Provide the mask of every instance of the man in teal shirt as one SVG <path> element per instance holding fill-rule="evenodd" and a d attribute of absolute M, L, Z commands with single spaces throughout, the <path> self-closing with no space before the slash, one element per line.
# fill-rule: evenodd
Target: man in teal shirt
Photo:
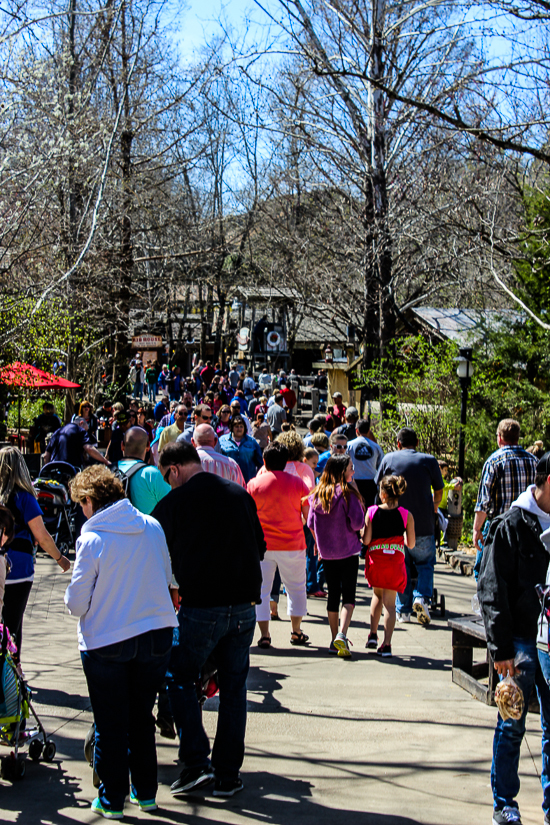
<path fill-rule="evenodd" d="M 123 472 L 127 473 L 137 465 L 141 463 L 141 467 L 133 472 L 128 483 L 128 495 L 132 504 L 141 512 L 147 515 L 151 513 L 156 505 L 172 488 L 164 481 L 161 473 L 155 466 L 146 464 L 145 460 L 148 450 L 148 433 L 139 426 L 129 428 L 125 434 L 123 445 L 124 458 L 118 462 L 118 468 Z"/>

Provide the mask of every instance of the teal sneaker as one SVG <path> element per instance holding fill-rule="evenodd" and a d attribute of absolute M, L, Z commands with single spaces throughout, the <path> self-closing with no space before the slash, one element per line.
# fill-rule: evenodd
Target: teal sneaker
<path fill-rule="evenodd" d="M 140 810 L 147 812 L 153 811 L 157 810 L 158 807 L 155 799 L 147 800 L 139 800 L 137 796 L 133 787 L 130 787 L 130 795 L 129 799 L 131 804 L 139 805 Z"/>
<path fill-rule="evenodd" d="M 118 811 L 114 810 L 107 806 L 103 806 L 99 799 L 100 798 L 95 798 L 91 804 L 91 810 L 98 815 L 105 817 L 103 818 L 122 820 L 124 815 L 122 811 Z"/>

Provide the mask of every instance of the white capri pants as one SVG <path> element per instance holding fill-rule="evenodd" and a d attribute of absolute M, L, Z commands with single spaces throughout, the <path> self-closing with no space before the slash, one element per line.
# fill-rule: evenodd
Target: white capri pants
<path fill-rule="evenodd" d="M 278 566 L 282 582 L 285 587 L 287 595 L 287 615 L 292 616 L 305 616 L 307 612 L 306 577 L 306 549 L 293 551 L 266 551 L 264 559 L 261 563 L 262 576 L 261 597 L 261 604 L 256 606 L 256 615 L 257 621 L 268 621 L 270 617 L 270 595 L 276 570 Z"/>

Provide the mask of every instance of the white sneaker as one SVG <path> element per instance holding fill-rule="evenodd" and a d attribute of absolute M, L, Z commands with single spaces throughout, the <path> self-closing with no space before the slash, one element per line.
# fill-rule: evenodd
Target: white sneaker
<path fill-rule="evenodd" d="M 410 623 L 411 621 L 411 613 L 402 612 L 401 613 L 397 613 L 397 622 L 400 623 Z"/>
<path fill-rule="evenodd" d="M 413 610 L 419 623 L 423 625 L 428 625 L 431 621 L 430 613 L 426 604 L 423 598 L 416 598 L 413 603 Z"/>

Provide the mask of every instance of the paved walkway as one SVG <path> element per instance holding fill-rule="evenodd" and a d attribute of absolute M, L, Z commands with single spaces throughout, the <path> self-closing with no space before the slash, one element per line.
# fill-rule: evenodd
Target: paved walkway
<path fill-rule="evenodd" d="M 158 737 L 160 811 L 145 815 L 128 804 L 125 821 L 198 824 L 207 821 L 244 825 L 250 823 L 317 825 L 325 822 L 331 825 L 476 825 L 491 822 L 490 758 L 496 710 L 479 703 L 451 682 L 450 662 L 451 637 L 445 621 L 436 619 L 428 629 L 413 623 L 397 628 L 394 638 L 394 659 L 382 660 L 367 650 L 369 592 L 361 579 L 358 606 L 350 634 L 355 659 L 348 661 L 327 656 L 328 634 L 324 602 L 310 600 L 306 631 L 312 636 L 310 649 L 289 647 L 289 621 L 272 623 L 275 648 L 265 652 L 252 647 L 246 760 L 242 771 L 246 789 L 231 800 L 218 800 L 203 793 L 178 801 L 169 794 L 169 785 L 178 774 L 176 745 Z M 84 761 L 82 743 L 92 719 L 76 643 L 76 621 L 65 611 L 62 598 L 67 579 L 51 561 L 40 557 L 24 629 L 23 664 L 35 692 L 35 706 L 59 750 L 53 764 L 29 762 L 25 779 L 14 785 L 0 781 L 1 821 L 22 823 L 99 823 L 88 807 L 94 795 L 89 766 Z M 522 787 L 519 799 L 525 825 L 542 825 L 540 784 L 540 736 L 537 716 L 530 715 L 521 760 Z M 451 615 L 468 612 L 475 585 L 438 563 L 435 581 Z M 215 729 L 217 699 L 208 701 L 203 718 L 210 733 Z"/>

